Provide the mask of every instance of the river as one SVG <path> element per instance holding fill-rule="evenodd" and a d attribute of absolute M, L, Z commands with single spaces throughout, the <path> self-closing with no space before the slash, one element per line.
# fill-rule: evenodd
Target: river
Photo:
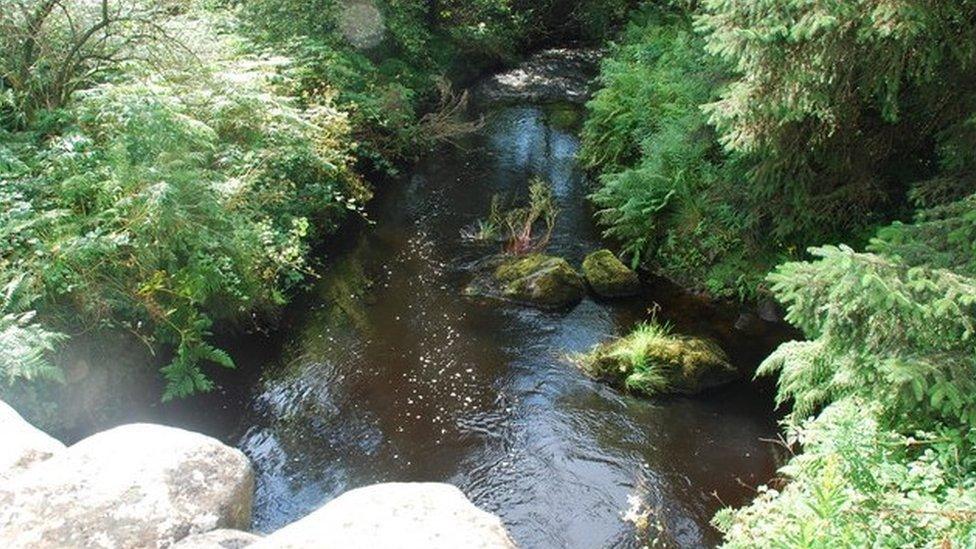
<path fill-rule="evenodd" d="M 255 529 L 268 532 L 299 518 L 349 489 L 389 481 L 435 481 L 456 484 L 477 506 L 499 515 L 522 548 L 642 547 L 648 538 L 622 517 L 635 504 L 667 547 L 714 546 L 721 538 L 709 521 L 719 507 L 748 503 L 756 487 L 772 478 L 780 456 L 769 439 L 778 436 L 771 385 L 747 380 L 697 397 L 648 399 L 631 396 L 589 379 L 564 357 L 626 332 L 653 311 L 681 333 L 716 338 L 739 368 L 749 372 L 789 333 L 781 326 L 742 316 L 739 308 L 688 294 L 664 280 L 648 278 L 641 296 L 611 302 L 588 297 L 572 310 L 555 312 L 461 297 L 477 263 L 500 248 L 465 241 L 461 231 L 486 214 L 493 194 L 524 198 L 531 177 L 549 180 L 560 211 L 548 251 L 578 266 L 586 254 L 604 246 L 586 198 L 590 184 L 576 162 L 580 109 L 567 104 L 537 105 L 522 97 L 513 104 L 480 107 L 486 123 L 479 131 L 420 160 L 408 175 L 382 186 L 369 209 L 370 225 L 340 234 L 337 245 L 317 256 L 321 277 L 309 291 L 297 295 L 272 333 L 227 337 L 218 344 L 233 354 L 238 370 L 213 372 L 218 390 L 179 402 L 159 404 L 160 383 L 154 371 L 101 379 L 102 393 L 126 395 L 125 402 L 108 410 L 95 410 L 102 400 L 83 391 L 73 399 L 78 425 L 62 434 L 69 442 L 119 423 L 148 420 L 201 431 L 242 449 L 252 459 L 256 472 Z M 584 81 L 571 66 L 572 79 L 551 78 L 562 87 Z M 511 82 L 537 81 L 525 72 Z M 542 72 L 557 66 L 543 56 Z M 112 352 L 101 360 L 117 361 L 123 355 Z"/>
<path fill-rule="evenodd" d="M 241 393 L 245 412 L 226 422 L 228 438 L 253 460 L 257 473 L 255 528 L 267 532 L 298 518 L 349 489 L 384 481 L 437 481 L 455 484 L 479 506 L 500 516 L 522 547 L 625 547 L 643 544 L 621 514 L 636 501 L 651 512 L 665 542 L 682 547 L 714 545 L 720 538 L 709 522 L 717 508 L 745 503 L 776 468 L 776 453 L 767 441 L 777 433 L 769 388 L 745 382 L 696 398 L 641 399 L 623 394 L 589 379 L 564 359 L 566 354 L 585 350 L 605 338 L 624 334 L 657 303 L 658 316 L 684 332 L 717 338 L 739 365 L 750 369 L 772 346 L 770 339 L 738 332 L 732 327 L 738 312 L 686 294 L 663 281 L 651 281 L 642 297 L 613 302 L 588 298 L 569 312 L 547 312 L 519 306 L 470 300 L 459 296 L 476 262 L 496 250 L 463 241 L 462 229 L 484 214 L 494 193 L 523 197 L 530 177 L 539 175 L 551 182 L 561 211 L 548 251 L 578 265 L 586 253 L 603 246 L 585 198 L 588 185 L 574 158 L 579 142 L 572 127 L 573 108 L 516 105 L 489 109 L 483 129 L 454 148 L 439 151 L 418 164 L 410 177 L 381 191 L 370 213 L 375 224 L 328 258 L 321 282 L 294 304 L 279 351 L 238 358 L 262 375 Z"/>

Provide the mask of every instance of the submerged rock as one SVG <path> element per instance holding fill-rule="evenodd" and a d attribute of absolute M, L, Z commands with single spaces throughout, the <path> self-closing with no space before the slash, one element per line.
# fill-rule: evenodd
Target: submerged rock
<path fill-rule="evenodd" d="M 666 327 L 656 324 L 643 324 L 627 337 L 599 345 L 585 355 L 579 357 L 579 365 L 588 373 L 596 378 L 644 395 L 667 394 L 694 394 L 726 384 L 738 378 L 741 374 L 730 363 L 726 354 L 717 343 L 709 339 L 671 334 Z"/>
<path fill-rule="evenodd" d="M 65 449 L 65 445 L 34 427 L 21 417 L 15 410 L 0 400 L 0 448 L 0 479 L 17 473 L 36 463 L 47 459 Z"/>
<path fill-rule="evenodd" d="M 0 487 L 0 547 L 166 547 L 192 534 L 206 532 L 221 528 L 246 529 L 250 526 L 254 483 L 251 465 L 243 453 L 207 436 L 165 426 L 134 424 L 115 428 L 87 438 L 3 483 Z"/>
<path fill-rule="evenodd" d="M 496 259 L 488 263 L 489 267 L 493 267 L 490 272 L 479 275 L 465 290 L 465 295 L 499 298 L 533 305 L 545 308 L 556 309 L 569 307 L 580 302 L 585 294 L 584 279 L 564 259 L 540 254 L 530 254 L 524 256 Z"/>
<path fill-rule="evenodd" d="M 585 259 L 582 266 L 583 273 L 587 281 L 596 294 L 605 297 L 623 297 L 632 296 L 638 293 L 640 289 L 640 282 L 636 273 L 623 264 L 611 251 L 604 249 L 589 254 Z"/>
<path fill-rule="evenodd" d="M 374 549 L 390 547 L 403 547 L 431 549 L 479 548 L 486 549 L 511 549 L 515 546 L 498 517 L 477 508 L 454 486 L 436 483 L 387 483 L 349 491 L 304 518 L 273 533 L 251 546 L 255 549 L 275 549 L 317 547 L 323 546 L 352 549 Z"/>

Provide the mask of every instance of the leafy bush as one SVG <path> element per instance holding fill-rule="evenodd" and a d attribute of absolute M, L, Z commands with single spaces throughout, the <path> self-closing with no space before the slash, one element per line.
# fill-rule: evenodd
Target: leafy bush
<path fill-rule="evenodd" d="M 460 66 L 457 62 L 463 58 L 465 68 L 475 68 L 513 57 L 522 35 L 521 20 L 505 0 L 484 0 L 476 2 L 458 2 L 384 1 L 372 3 L 344 3 L 333 0 L 298 1 L 254 0 L 244 4 L 243 13 L 253 36 L 276 48 L 284 48 L 294 60 L 285 71 L 294 86 L 293 93 L 301 97 L 316 98 L 326 95 L 334 97 L 338 107 L 350 113 L 352 129 L 359 144 L 355 154 L 374 168 L 395 174 L 397 161 L 411 158 L 440 140 L 442 136 L 424 125 L 421 119 L 425 108 L 435 108 L 444 96 L 443 77 Z M 371 35 L 365 40 L 357 35 L 363 33 Z M 453 103 L 440 106 L 449 111 Z"/>
<path fill-rule="evenodd" d="M 347 116 L 327 102 L 298 109 L 296 101 L 277 92 L 276 61 L 240 55 L 232 37 L 219 35 L 208 21 L 189 19 L 179 23 L 199 34 L 196 38 L 211 49 L 197 51 L 204 63 L 169 69 L 160 75 L 144 74 L 134 67 L 126 76 L 79 93 L 70 109 L 58 113 L 59 124 L 47 130 L 12 135 L 1 175 L 7 236 L 0 248 L 0 283 L 25 275 L 24 285 L 45 322 L 74 329 L 96 327 L 129 330 L 152 344 L 174 345 L 174 359 L 163 371 L 168 383 L 165 399 L 212 388 L 201 368 L 206 362 L 232 367 L 231 357 L 208 342 L 214 321 L 233 322 L 248 315 L 270 312 L 285 302 L 286 292 L 311 271 L 305 258 L 310 241 L 335 229 L 348 210 L 356 210 L 370 194 L 350 169 L 351 142 Z"/>
<path fill-rule="evenodd" d="M 878 419 L 877 402 L 848 398 L 831 405 L 815 419 L 801 423 L 793 432 L 791 440 L 803 445 L 804 452 L 796 456 L 780 472 L 791 480 L 781 489 L 760 487 L 759 494 L 749 507 L 738 510 L 722 510 L 714 521 L 726 534 L 724 546 L 732 548 L 775 547 L 817 548 L 838 547 L 970 547 L 976 542 L 976 464 L 971 450 L 976 442 L 973 429 L 946 428 L 903 434 L 885 428 Z"/>

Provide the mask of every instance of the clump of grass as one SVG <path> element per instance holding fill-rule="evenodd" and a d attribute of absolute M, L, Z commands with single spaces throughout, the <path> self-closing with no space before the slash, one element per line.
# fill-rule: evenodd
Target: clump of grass
<path fill-rule="evenodd" d="M 631 334 L 616 341 L 598 346 L 582 357 L 580 364 L 585 371 L 597 378 L 620 382 L 627 390 L 647 394 L 667 393 L 669 386 L 668 375 L 664 370 L 668 365 L 658 360 L 652 360 L 651 350 L 666 344 L 672 338 L 670 325 L 653 321 L 639 324 Z"/>
<path fill-rule="evenodd" d="M 477 221 L 472 225 L 462 230 L 461 235 L 464 240 L 475 242 L 504 242 L 504 252 L 511 255 L 525 255 L 544 251 L 551 239 L 558 213 L 558 208 L 549 183 L 540 177 L 533 177 L 530 182 L 527 205 L 513 208 L 507 207 L 503 198 L 497 194 L 493 196 L 488 216 Z"/>
<path fill-rule="evenodd" d="M 502 213 L 504 202 L 502 196 L 496 193 L 492 197 L 488 216 L 478 220 L 472 225 L 461 230 L 462 239 L 473 242 L 493 242 L 500 241 L 502 236 L 502 226 L 505 220 L 505 216 Z"/>
<path fill-rule="evenodd" d="M 649 395 L 681 393 L 692 394 L 735 378 L 736 371 L 729 363 L 725 354 L 713 341 L 674 334 L 670 325 L 653 320 L 638 325 L 629 335 L 597 346 L 587 353 L 570 357 L 572 361 L 592 377 L 640 394 Z"/>

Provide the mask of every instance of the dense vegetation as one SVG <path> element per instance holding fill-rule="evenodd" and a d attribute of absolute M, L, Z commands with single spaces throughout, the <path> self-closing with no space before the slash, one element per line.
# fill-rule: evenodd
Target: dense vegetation
<path fill-rule="evenodd" d="M 62 376 L 52 357 L 72 337 L 102 331 L 135 337 L 160 356 L 167 400 L 212 388 L 204 368 L 234 363 L 213 341 L 213 331 L 273 315 L 317 268 L 308 251 L 362 211 L 380 174 L 395 174 L 402 162 L 473 127 L 459 117 L 467 98 L 453 84 L 538 45 L 566 40 L 609 38 L 615 21 L 629 14 L 630 22 L 611 45 L 583 131 L 582 162 L 598 177 L 592 195 L 599 221 L 632 261 L 716 296 L 750 299 L 770 293 L 788 307 L 788 318 L 808 339 L 783 345 L 760 367 L 760 375 L 779 375 L 779 400 L 791 410 L 784 423 L 793 455 L 777 488 L 762 488 L 754 504 L 716 517 L 731 547 L 939 547 L 976 545 L 976 135 L 976 0 L 735 1 L 727 0 L 648 2 L 633 11 L 632 1 L 423 0 L 248 0 L 233 2 L 118 0 L 0 0 L 0 388 Z M 505 213 L 500 201 L 469 237 L 505 241 L 510 251 L 529 252 L 545 245 L 554 219 L 553 199 L 536 184 L 530 205 Z M 647 346 L 678 337 L 648 324 L 611 351 L 627 365 L 621 383 L 649 394 L 668 388 Z"/>
<path fill-rule="evenodd" d="M 309 262 L 308 251 L 352 215 L 359 215 L 372 192 L 365 179 L 379 173 L 396 174 L 398 164 L 473 127 L 460 118 L 467 96 L 453 91 L 451 80 L 514 58 L 530 45 L 572 36 L 600 36 L 629 6 L 623 1 L 608 11 L 597 1 L 558 2 L 561 17 L 550 6 L 504 1 L 299 1 L 255 0 L 237 3 L 128 0 L 2 0 L 0 7 L 0 307 L 0 374 L 6 387 L 18 380 L 59 379 L 51 352 L 73 335 L 107 330 L 132 335 L 164 358 L 165 398 L 181 397 L 213 387 L 203 369 L 209 364 L 233 367 L 231 357 L 212 343 L 212 331 L 272 315 L 317 266 Z"/>
<path fill-rule="evenodd" d="M 239 38 L 222 30 L 234 22 L 190 9 L 173 15 L 148 4 L 110 4 L 104 13 L 81 3 L 47 15 L 41 24 L 4 17 L 4 28 L 38 28 L 34 37 L 37 60 L 18 59 L 12 54 L 23 41 L 4 46 L 5 101 L 3 135 L 0 147 L 0 231 L 0 282 L 4 288 L 5 335 L 26 331 L 48 346 L 64 333 L 106 328 L 129 331 L 151 344 L 173 345 L 173 358 L 163 371 L 168 382 L 167 399 L 211 388 L 200 367 L 206 362 L 232 367 L 230 356 L 208 343 L 212 323 L 269 311 L 283 302 L 287 291 L 307 274 L 306 253 L 311 240 L 334 229 L 347 211 L 358 209 L 370 193 L 352 170 L 349 118 L 326 97 L 302 105 L 282 92 L 275 60 L 246 52 Z M 1 364 L 5 379 L 58 375 L 40 354 L 17 358 L 16 353 Z M 131 45 L 145 30 L 132 21 L 151 27 L 154 34 Z M 63 70 L 72 74 L 69 88 L 58 82 Z M 74 59 L 61 55 L 70 46 L 80 50 Z M 178 62 L 180 55 L 193 55 L 195 63 Z M 83 35 L 98 27 L 86 43 Z"/>
<path fill-rule="evenodd" d="M 976 190 L 973 180 L 973 23 L 970 3 L 857 2 L 831 7 L 792 2 L 735 3 L 715 1 L 692 10 L 651 5 L 636 15 L 602 69 L 602 88 L 592 103 L 584 134 L 583 161 L 601 175 L 594 197 L 608 235 L 618 239 L 636 264 L 644 262 L 683 283 L 722 296 L 754 297 L 768 269 L 785 259 L 796 259 L 807 246 L 841 240 L 863 245 L 874 229 L 890 220 L 907 216 L 914 205 L 930 206 L 960 198 Z"/>
<path fill-rule="evenodd" d="M 788 318 L 809 340 L 784 344 L 760 367 L 760 375 L 779 375 L 779 401 L 792 407 L 785 421 L 790 447 L 800 451 L 782 470 L 785 480 L 776 489 L 763 487 L 755 502 L 744 509 L 723 511 L 716 519 L 730 547 L 943 547 L 976 545 L 976 460 L 972 427 L 976 421 L 976 194 L 976 80 L 976 2 L 935 1 L 813 3 L 797 0 L 758 2 L 708 1 L 649 7 L 639 11 L 603 66 L 600 91 L 589 105 L 583 160 L 601 176 L 593 197 L 608 235 L 619 240 L 633 260 L 714 295 L 748 297 L 769 291 L 788 307 Z M 843 242 L 867 251 L 834 245 L 805 250 L 809 245 Z M 770 267 L 790 259 L 767 277 Z"/>

